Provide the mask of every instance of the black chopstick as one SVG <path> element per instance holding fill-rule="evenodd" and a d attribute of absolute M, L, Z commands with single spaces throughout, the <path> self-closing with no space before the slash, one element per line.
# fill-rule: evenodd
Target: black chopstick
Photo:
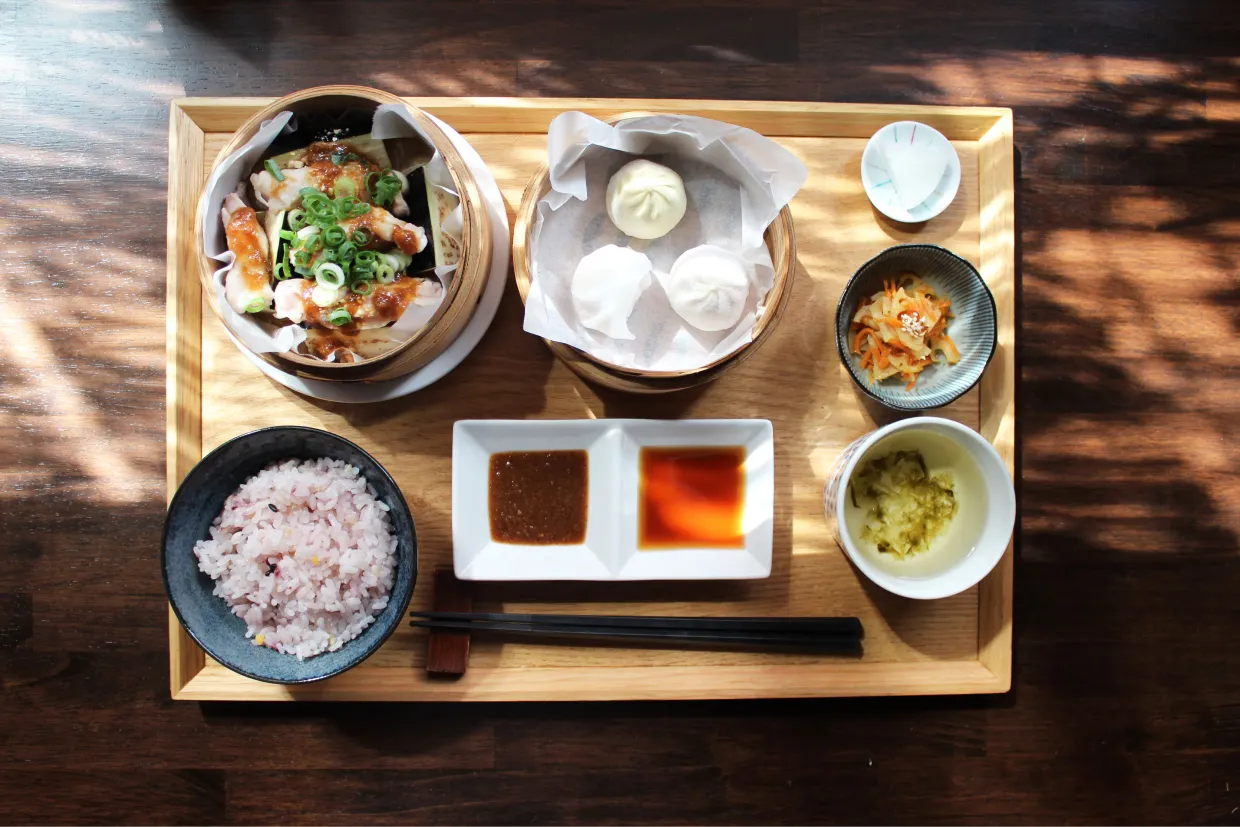
<path fill-rule="evenodd" d="M 783 618 L 621 616 L 462 612 L 415 612 L 410 612 L 411 617 L 441 621 L 519 623 L 561 627 L 599 627 L 654 630 L 713 631 L 723 632 L 858 637 L 862 636 L 862 625 L 857 617 L 805 617 Z"/>
<path fill-rule="evenodd" d="M 614 626 L 564 625 L 508 621 L 504 622 L 487 621 L 413 620 L 409 624 L 414 627 L 441 630 L 489 632 L 556 637 L 587 637 L 627 642 L 679 643 L 772 648 L 805 652 L 855 653 L 860 652 L 860 639 L 858 635 L 791 633 L 732 632 L 713 630 L 699 630 L 668 628 L 627 628 Z"/>

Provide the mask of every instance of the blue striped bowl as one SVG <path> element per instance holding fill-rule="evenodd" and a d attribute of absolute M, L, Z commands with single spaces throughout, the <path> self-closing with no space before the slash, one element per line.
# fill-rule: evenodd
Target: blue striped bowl
<path fill-rule="evenodd" d="M 861 266 L 846 286 L 837 306 L 836 337 L 839 355 L 852 378 L 864 393 L 886 406 L 899 411 L 917 411 L 943 407 L 956 400 L 977 384 L 994 354 L 997 342 L 997 313 L 994 298 L 973 264 L 943 248 L 928 243 L 891 246 Z M 922 371 L 915 386 L 905 391 L 906 382 L 898 376 L 872 385 L 857 356 L 851 352 L 850 322 L 862 298 L 882 291 L 884 279 L 893 279 L 910 272 L 919 276 L 941 296 L 949 298 L 954 316 L 946 329 L 960 351 L 962 359 L 955 365 L 937 363 Z"/>

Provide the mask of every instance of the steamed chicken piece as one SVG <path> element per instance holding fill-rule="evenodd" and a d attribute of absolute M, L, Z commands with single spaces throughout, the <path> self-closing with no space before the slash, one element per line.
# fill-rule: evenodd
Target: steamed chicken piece
<path fill-rule="evenodd" d="M 267 236 L 260 227 L 255 211 L 246 205 L 236 193 L 230 193 L 224 200 L 221 212 L 228 248 L 235 255 L 234 267 L 225 275 L 225 299 L 237 313 L 260 312 L 269 308 L 275 295 L 270 285 L 268 257 L 269 247 Z"/>
<path fill-rule="evenodd" d="M 273 211 L 292 208 L 299 203 L 301 189 L 311 187 L 332 197 L 340 195 L 352 195 L 361 201 L 369 203 L 371 199 L 366 183 L 368 173 L 380 171 L 376 164 L 357 160 L 356 155 L 338 165 L 331 160 L 333 153 L 341 150 L 350 151 L 348 147 L 333 143 L 317 142 L 306 148 L 303 160 L 294 161 L 281 171 L 285 179 L 281 181 L 265 169 L 251 175 L 251 183 L 260 199 Z M 394 200 L 393 211 L 399 215 L 407 215 L 409 210 L 401 191 Z M 345 179 L 352 185 L 340 188 L 338 183 Z"/>
<path fill-rule="evenodd" d="M 269 210 L 276 211 L 292 208 L 300 202 L 300 191 L 306 187 L 311 187 L 332 197 L 341 194 L 351 194 L 359 200 L 369 202 L 369 196 L 364 180 L 370 170 L 356 161 L 337 166 L 329 161 L 306 166 L 295 166 L 281 170 L 285 180 L 279 181 L 265 169 L 251 175 L 251 183 L 260 200 L 266 203 Z M 338 192 L 337 187 L 341 180 L 352 181 L 353 191 Z"/>
<path fill-rule="evenodd" d="M 359 329 L 382 327 L 399 319 L 410 304 L 437 300 L 443 287 L 437 282 L 430 279 L 403 277 L 389 284 L 375 284 L 373 292 L 365 296 L 358 295 L 347 289 L 342 289 L 337 301 L 326 307 L 320 307 L 311 299 L 317 282 L 306 279 L 291 279 L 280 282 L 275 289 L 275 316 L 297 323 L 306 323 L 320 327 L 333 326 L 326 320 L 332 311 L 343 308 L 348 311 L 352 319 L 352 325 Z"/>
<path fill-rule="evenodd" d="M 426 232 L 418 225 L 403 221 L 381 207 L 373 206 L 363 215 L 340 222 L 340 226 L 349 234 L 360 228 L 364 228 L 383 241 L 394 242 L 401 251 L 410 255 L 415 255 L 423 250 L 427 244 Z"/>
<path fill-rule="evenodd" d="M 265 169 L 251 175 L 251 183 L 260 201 L 265 203 L 271 213 L 290 209 L 300 201 L 300 189 L 310 186 L 318 188 L 313 178 L 313 170 L 309 167 L 302 167 L 283 169 L 284 181 L 279 181 Z"/>

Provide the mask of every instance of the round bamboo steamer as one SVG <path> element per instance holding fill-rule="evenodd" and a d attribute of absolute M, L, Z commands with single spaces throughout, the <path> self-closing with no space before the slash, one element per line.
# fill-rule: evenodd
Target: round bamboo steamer
<path fill-rule="evenodd" d="M 470 320 L 480 300 L 491 265 L 492 237 L 490 218 L 471 170 L 445 133 L 421 110 L 405 104 L 415 121 L 444 159 L 461 201 L 463 225 L 459 263 L 443 301 L 428 323 L 408 340 L 381 356 L 350 363 L 325 362 L 299 353 L 264 353 L 256 355 L 284 372 L 308 378 L 332 381 L 380 381 L 405 375 L 429 364 L 455 340 Z M 249 141 L 265 121 L 285 110 L 340 109 L 361 105 L 404 104 L 402 99 L 385 91 L 359 86 L 339 85 L 309 88 L 283 97 L 254 114 L 238 129 L 216 157 L 213 167 Z M 208 303 L 223 321 L 211 276 L 220 264 L 206 255 L 203 233 L 203 214 L 207 207 L 205 186 L 199 200 L 196 221 L 196 240 L 200 263 L 200 278 Z"/>
<path fill-rule="evenodd" d="M 651 371 L 622 367 L 595 357 L 577 348 L 544 338 L 549 349 L 580 377 L 602 386 L 631 393 L 664 393 L 687 389 L 711 381 L 750 357 L 775 328 L 787 305 L 794 273 L 796 256 L 795 234 L 790 208 L 786 205 L 767 229 L 764 237 L 774 265 L 774 281 L 765 298 L 765 310 L 753 325 L 751 341 L 729 355 L 698 368 L 678 371 Z M 536 217 L 537 205 L 550 190 L 549 171 L 545 163 L 526 185 L 514 223 L 513 260 L 514 276 L 522 302 L 526 302 L 531 284 L 531 237 Z M 611 124 L 651 114 L 644 112 L 629 112 L 606 119 Z"/>

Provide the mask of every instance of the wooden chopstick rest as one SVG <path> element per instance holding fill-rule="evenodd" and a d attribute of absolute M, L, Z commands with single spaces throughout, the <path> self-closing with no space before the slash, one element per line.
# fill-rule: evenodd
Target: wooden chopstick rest
<path fill-rule="evenodd" d="M 468 630 L 431 629 L 428 636 L 426 671 L 433 676 L 459 677 L 467 671 L 469 659 L 471 638 Z M 468 585 L 457 579 L 452 569 L 443 567 L 435 571 L 432 601 L 435 612 L 471 612 L 473 607 L 472 593 Z"/>

